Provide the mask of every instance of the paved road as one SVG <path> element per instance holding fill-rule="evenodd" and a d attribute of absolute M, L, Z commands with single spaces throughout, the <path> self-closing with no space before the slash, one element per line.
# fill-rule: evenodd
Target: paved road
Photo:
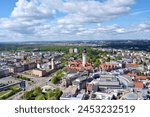
<path fill-rule="evenodd" d="M 52 84 L 49 80 L 51 77 L 35 77 L 28 75 L 21 74 L 19 75 L 23 75 L 29 78 L 33 81 L 34 81 L 33 84 L 31 84 L 27 81 L 26 80 L 27 86 L 26 91 L 32 90 L 33 89 L 37 86 L 44 87 L 42 86 L 48 85 L 54 88 L 58 88 L 56 87 L 62 88 L 60 86 Z M 24 91 L 20 91 L 22 92 L 18 92 L 18 93 L 14 95 L 7 99 L 12 100 L 20 100 L 22 95 L 23 95 Z"/>

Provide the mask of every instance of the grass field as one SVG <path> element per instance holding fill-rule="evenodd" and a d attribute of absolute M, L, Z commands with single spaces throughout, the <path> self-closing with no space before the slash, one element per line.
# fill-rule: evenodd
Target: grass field
<path fill-rule="evenodd" d="M 1 91 L 0 93 L 0 97 L 2 97 L 6 95 L 12 91 L 10 90 L 6 90 L 8 91 Z"/>
<path fill-rule="evenodd" d="M 3 91 L 0 92 L 0 100 L 6 99 L 20 91 L 21 91 L 21 88 L 18 86 L 12 86 L 13 87 L 9 87 L 7 90 Z"/>

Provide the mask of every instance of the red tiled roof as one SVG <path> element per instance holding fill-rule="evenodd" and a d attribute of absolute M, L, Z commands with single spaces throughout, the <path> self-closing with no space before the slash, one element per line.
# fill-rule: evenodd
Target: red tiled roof
<path fill-rule="evenodd" d="M 136 78 L 134 79 L 145 80 L 149 77 L 145 76 L 138 76 L 137 74 L 133 73 L 130 73 L 126 74 L 132 77 L 134 77 Z"/>
<path fill-rule="evenodd" d="M 113 69 L 117 66 L 115 64 L 105 63 L 103 64 L 102 65 L 101 63 L 100 68 L 107 70 L 110 69 Z"/>
<path fill-rule="evenodd" d="M 125 65 L 128 67 L 138 67 L 140 65 L 133 63 L 129 63 Z"/>
<path fill-rule="evenodd" d="M 146 76 L 136 76 L 136 79 L 145 80 L 149 77 Z"/>
<path fill-rule="evenodd" d="M 134 82 L 134 86 L 137 88 L 144 88 L 144 86 L 143 82 Z"/>
<path fill-rule="evenodd" d="M 69 64 L 70 65 L 66 68 L 70 69 L 79 70 L 82 68 L 85 70 L 88 70 L 92 68 L 94 66 L 90 63 L 87 63 L 85 67 L 83 67 L 82 62 L 82 61 L 75 60 L 77 61 L 73 60 L 75 61 L 70 61 Z"/>

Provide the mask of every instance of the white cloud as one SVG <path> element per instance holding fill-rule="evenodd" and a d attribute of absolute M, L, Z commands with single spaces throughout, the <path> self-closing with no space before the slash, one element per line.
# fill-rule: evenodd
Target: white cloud
<path fill-rule="evenodd" d="M 11 15 L 13 17 L 31 19 L 31 20 L 34 19 L 48 18 L 49 19 L 53 17 L 57 11 L 64 13 L 66 13 L 66 16 L 59 19 L 58 20 L 59 23 L 91 23 L 95 22 L 97 23 L 101 22 L 106 21 L 119 16 L 123 14 L 128 12 L 130 9 L 131 5 L 133 5 L 134 1 L 135 0 L 106 0 L 105 2 L 101 2 L 97 0 L 65 0 L 65 3 L 64 0 L 30 0 L 32 1 L 24 0 L 18 0 L 14 9 Z"/>
<path fill-rule="evenodd" d="M 82 36 L 87 35 L 91 35 L 97 37 L 97 39 L 101 38 L 106 39 L 120 39 L 118 38 L 123 39 L 144 39 L 149 38 L 150 34 L 150 23 L 148 22 L 146 23 L 142 23 L 132 26 L 126 27 L 122 27 L 118 25 L 114 24 L 114 25 L 103 26 L 99 26 L 92 28 L 88 28 L 84 30 L 80 31 L 79 31 L 75 34 Z"/>
<path fill-rule="evenodd" d="M 30 0 L 32 1 L 24 0 L 18 0 L 18 3 L 17 1 L 16 6 L 11 14 L 11 17 L 18 18 L 32 19 L 42 19 L 49 18 L 53 17 L 53 14 L 55 14 L 55 10 L 56 9 L 52 8 L 56 6 L 56 2 L 55 2 L 52 0 Z"/>
<path fill-rule="evenodd" d="M 142 30 L 140 31 L 145 30 L 150 30 L 150 23 L 142 23 L 137 26 L 138 30 Z"/>
<path fill-rule="evenodd" d="M 66 15 L 66 16 L 58 20 L 58 23 L 67 23 L 65 24 L 74 23 L 98 23 L 110 20 L 126 13 L 129 11 L 131 6 L 133 5 L 134 1 L 135 0 L 108 0 L 104 2 L 102 2 L 94 0 L 76 0 L 74 1 L 73 0 L 63 3 L 63 11 L 69 14 Z"/>
<path fill-rule="evenodd" d="M 30 39 L 34 40 L 39 39 L 53 39 L 51 40 L 60 39 L 85 39 L 114 38 L 118 38 L 130 34 L 130 36 L 136 37 L 136 33 L 139 32 L 147 35 L 147 37 L 150 36 L 146 33 L 149 33 L 150 27 L 149 23 L 141 23 L 136 26 L 126 27 L 122 27 L 116 24 L 112 25 L 103 26 L 103 22 L 110 20 L 124 14 L 128 13 L 131 7 L 134 3 L 134 0 L 54 0 L 39 0 L 18 0 L 14 9 L 11 14 L 10 18 L 0 18 L 0 39 L 4 38 L 11 39 L 9 38 L 25 40 L 26 39 L 30 40 Z"/>

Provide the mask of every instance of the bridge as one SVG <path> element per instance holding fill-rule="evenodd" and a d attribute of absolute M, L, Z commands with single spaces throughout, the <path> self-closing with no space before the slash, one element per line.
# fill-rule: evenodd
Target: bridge
<path fill-rule="evenodd" d="M 24 91 L 26 88 L 26 82 L 24 81 L 19 81 L 19 82 L 12 84 L 11 84 L 4 86 L 0 87 L 0 91 L 2 91 L 12 86 L 19 85 L 20 85 L 20 86 Z"/>

